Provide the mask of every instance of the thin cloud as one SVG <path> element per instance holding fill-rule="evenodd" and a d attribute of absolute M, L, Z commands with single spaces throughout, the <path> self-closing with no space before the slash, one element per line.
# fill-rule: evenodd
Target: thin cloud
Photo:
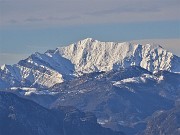
<path fill-rule="evenodd" d="M 28 25 L 32 24 L 33 25 L 37 23 L 39 26 L 50 25 L 60 25 L 86 24 L 113 23 L 129 22 L 156 21 L 163 21 L 161 20 L 173 21 L 180 20 L 180 15 L 178 14 L 179 10 L 179 0 L 150 0 L 152 1 L 146 0 L 106 0 L 61 0 L 33 0 L 29 1 L 19 0 L 8 0 L 4 1 L 1 0 L 0 6 L 1 10 L 1 15 L 3 19 L 2 25 L 7 26 L 8 24 L 15 25 Z M 14 20 L 14 24 L 11 20 Z"/>
<path fill-rule="evenodd" d="M 45 20 L 41 18 L 28 18 L 24 20 L 26 21 L 24 22 L 41 22 Z"/>
<path fill-rule="evenodd" d="M 158 12 L 161 10 L 156 7 L 151 8 L 149 7 L 118 7 L 118 8 L 106 10 L 97 11 L 88 13 L 85 14 L 90 15 L 96 15 L 94 16 L 98 15 L 98 16 L 110 14 L 115 14 L 113 13 L 117 14 L 126 13 L 132 13 L 130 12 L 135 13 L 150 12 Z"/>
<path fill-rule="evenodd" d="M 49 20 L 60 21 L 65 21 L 69 20 L 80 19 L 81 17 L 77 15 L 73 16 L 61 17 L 50 16 L 45 19 Z"/>
<path fill-rule="evenodd" d="M 10 25 L 11 24 L 15 24 L 19 22 L 18 21 L 13 19 L 11 20 L 9 20 Z"/>

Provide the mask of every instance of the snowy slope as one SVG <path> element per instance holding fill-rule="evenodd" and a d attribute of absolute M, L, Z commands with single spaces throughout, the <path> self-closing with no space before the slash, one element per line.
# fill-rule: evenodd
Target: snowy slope
<path fill-rule="evenodd" d="M 102 42 L 88 38 L 75 43 L 70 45 L 66 47 L 61 47 L 54 50 L 49 50 L 43 54 L 37 53 L 33 54 L 26 59 L 22 60 L 18 63 L 14 65 L 3 65 L 0 69 L 0 89 L 11 87 L 21 87 L 19 86 L 28 87 L 50 87 L 65 80 L 69 80 L 84 73 L 88 73 L 96 71 L 109 71 L 113 69 L 119 69 L 123 67 L 128 67 L 133 65 L 140 66 L 150 71 L 167 70 L 173 72 L 180 72 L 180 58 L 165 50 L 161 46 L 157 45 L 145 45 L 126 43 Z"/>
<path fill-rule="evenodd" d="M 0 70 L 0 78 L 1 78 L 0 82 L 3 82 L 3 85 L 0 86 L 0 88 L 5 88 L 8 86 L 14 86 L 39 87 L 50 87 L 57 83 L 60 83 L 64 81 L 64 79 L 70 79 L 74 70 L 72 65 L 70 61 L 62 57 L 54 51 L 52 52 L 49 51 L 43 54 L 37 53 L 33 54 L 26 59 L 24 60 L 19 61 L 19 63 L 11 66 L 9 65 L 3 65 Z"/>

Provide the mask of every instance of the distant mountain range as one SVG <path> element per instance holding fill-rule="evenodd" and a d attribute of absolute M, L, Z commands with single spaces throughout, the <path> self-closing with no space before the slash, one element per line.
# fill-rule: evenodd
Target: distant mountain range
<path fill-rule="evenodd" d="M 180 126 L 179 113 L 177 104 L 180 100 L 180 58 L 167 51 L 158 45 L 145 45 L 126 43 L 102 42 L 88 38 L 65 47 L 61 47 L 54 50 L 48 50 L 43 54 L 37 53 L 33 54 L 26 59 L 20 61 L 16 64 L 12 65 L 3 65 L 0 70 L 0 89 L 5 92 L 0 93 L 17 99 L 21 106 L 25 108 L 33 108 L 37 106 L 39 108 L 37 112 L 41 111 L 43 113 L 48 112 L 42 117 L 50 117 L 52 120 L 35 119 L 27 123 L 23 123 L 24 126 L 31 122 L 39 123 L 43 122 L 45 125 L 36 125 L 27 131 L 34 133 L 34 128 L 40 127 L 39 131 L 45 134 L 44 128 L 49 121 L 56 125 L 53 127 L 48 127 L 48 135 L 54 131 L 58 131 L 54 134 L 64 134 L 66 130 L 55 130 L 56 126 L 63 127 L 62 119 L 66 119 L 64 110 L 70 108 L 70 112 L 75 111 L 68 119 L 68 128 L 72 130 L 66 134 L 77 135 L 85 135 L 89 133 L 97 135 L 90 130 L 95 130 L 100 134 L 114 135 L 112 134 L 143 135 L 141 134 L 154 135 L 172 134 L 179 133 Z M 28 112 L 20 110 L 16 113 L 21 117 L 28 119 L 29 112 L 34 111 L 33 117 L 37 118 L 36 110 L 33 109 Z M 90 121 L 85 122 L 85 127 L 83 122 L 78 120 L 89 117 L 89 113 L 82 112 L 91 112 L 95 115 L 90 114 L 90 118 L 95 120 L 94 122 Z M 7 110 L 7 106 L 11 108 L 10 104 L 5 105 L 5 101 L 10 99 L 6 98 L 1 106 Z M 3 121 L 10 121 L 6 118 L 8 113 L 1 116 Z M 58 118 L 54 122 L 54 117 L 60 118 L 61 125 L 58 125 Z M 54 110 L 59 111 L 62 116 L 54 114 Z M 33 106 L 26 104 L 26 99 L 29 103 L 33 101 Z M 166 131 L 167 125 L 162 123 L 172 123 Z M 0 132 L 4 127 L 0 124 Z M 10 126 L 11 120 L 5 127 Z M 53 112 L 53 117 L 48 114 Z M 72 106 L 74 107 L 61 107 L 63 106 Z M 28 127 L 22 127 L 23 130 Z M 170 117 L 173 113 L 173 118 Z M 75 126 L 73 121 L 76 121 Z M 73 126 L 77 127 L 74 130 Z M 15 102 L 10 103 L 14 105 Z M 16 96 L 10 93 L 18 95 Z M 79 129 L 81 125 L 82 129 Z"/>
<path fill-rule="evenodd" d="M 61 47 L 54 50 L 49 50 L 43 54 L 37 53 L 33 54 L 26 59 L 20 61 L 16 64 L 12 65 L 3 65 L 0 70 L 0 88 L 19 87 L 19 86 L 30 87 L 34 87 L 45 88 L 50 87 L 57 83 L 60 83 L 73 78 L 81 75 L 84 73 L 88 73 L 102 71 L 109 71 L 114 69 L 125 68 L 131 66 L 139 66 L 152 72 L 162 70 L 166 70 L 172 72 L 180 72 L 180 58 L 172 53 L 167 51 L 158 45 L 151 45 L 147 44 L 145 45 L 126 43 L 102 42 L 88 38 L 75 43 L 70 45 L 66 47 Z"/>

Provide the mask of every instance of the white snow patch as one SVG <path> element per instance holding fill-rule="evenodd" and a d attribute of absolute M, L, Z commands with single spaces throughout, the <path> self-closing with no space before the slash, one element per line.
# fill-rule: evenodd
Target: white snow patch
<path fill-rule="evenodd" d="M 30 95 L 34 93 L 34 94 L 43 95 L 43 94 L 46 95 L 54 95 L 58 93 L 59 92 L 52 92 L 48 90 L 39 90 L 35 88 L 23 87 L 14 87 L 10 88 L 12 90 L 17 91 L 15 90 L 20 90 L 20 92 L 19 93 L 26 96 Z"/>
<path fill-rule="evenodd" d="M 115 86 L 116 86 L 127 83 L 139 83 L 140 82 L 139 78 L 133 77 L 134 78 L 129 78 L 118 81 L 113 84 Z"/>
<path fill-rule="evenodd" d="M 105 119 L 97 119 L 97 123 L 101 125 L 103 125 L 109 122 L 109 120 Z"/>
<path fill-rule="evenodd" d="M 83 90 L 79 90 L 79 93 L 84 93 L 88 91 L 85 89 L 81 89 Z"/>
<path fill-rule="evenodd" d="M 124 126 L 128 125 L 125 123 L 127 122 L 122 121 L 118 121 L 118 124 Z"/>

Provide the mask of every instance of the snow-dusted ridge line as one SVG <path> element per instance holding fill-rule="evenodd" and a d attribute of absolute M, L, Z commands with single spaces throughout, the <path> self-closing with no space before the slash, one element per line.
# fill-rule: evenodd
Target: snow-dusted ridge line
<path fill-rule="evenodd" d="M 27 59 L 19 61 L 17 64 L 11 65 L 5 65 L 1 66 L 0 71 L 0 88 L 17 87 L 50 87 L 58 83 L 71 79 L 84 73 L 88 73 L 102 71 L 109 71 L 113 69 L 117 69 L 124 68 L 131 66 L 139 66 L 152 72 L 162 70 L 166 70 L 172 72 L 180 72 L 180 58 L 158 45 L 152 45 L 148 44 L 146 45 L 134 44 L 126 42 L 121 43 L 113 42 L 103 42 L 90 38 L 82 40 L 68 46 L 56 48 L 55 50 L 48 50 L 43 54 L 39 53 L 35 53 L 28 57 Z"/>

